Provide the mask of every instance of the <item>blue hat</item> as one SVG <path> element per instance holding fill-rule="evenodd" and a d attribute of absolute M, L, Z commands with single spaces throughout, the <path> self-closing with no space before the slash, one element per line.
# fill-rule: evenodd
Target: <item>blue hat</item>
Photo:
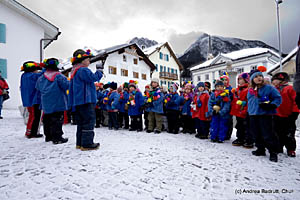
<path fill-rule="evenodd" d="M 220 86 L 224 86 L 224 85 L 223 81 L 219 80 L 218 79 L 215 83 L 215 87 Z"/>
<path fill-rule="evenodd" d="M 260 71 L 256 69 L 257 70 L 252 70 L 250 73 L 250 81 L 252 82 L 255 77 L 258 76 L 262 76 L 263 78 L 263 73 Z"/>
<path fill-rule="evenodd" d="M 197 87 L 197 88 L 202 87 L 206 88 L 205 87 L 205 83 L 203 82 L 198 82 Z"/>

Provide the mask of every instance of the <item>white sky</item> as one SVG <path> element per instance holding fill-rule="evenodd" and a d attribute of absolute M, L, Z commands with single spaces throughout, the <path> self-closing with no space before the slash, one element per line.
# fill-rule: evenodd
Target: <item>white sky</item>
<path fill-rule="evenodd" d="M 82 1 L 76 0 L 17 0 L 22 4 L 38 14 L 58 27 L 62 33 L 58 41 L 53 42 L 46 50 L 46 56 L 52 56 L 60 58 L 66 58 L 71 56 L 75 49 L 89 46 L 100 49 L 127 42 L 134 37 L 144 37 L 161 42 L 169 41 L 177 54 L 181 54 L 199 36 L 200 32 L 205 32 L 209 34 L 230 37 L 234 37 L 252 40 L 261 40 L 274 47 L 278 47 L 277 35 L 276 12 L 275 0 L 163 0 L 93 0 Z M 285 0 L 280 6 L 281 24 L 283 39 L 283 49 L 286 54 L 296 46 L 300 30 L 300 0 Z"/>

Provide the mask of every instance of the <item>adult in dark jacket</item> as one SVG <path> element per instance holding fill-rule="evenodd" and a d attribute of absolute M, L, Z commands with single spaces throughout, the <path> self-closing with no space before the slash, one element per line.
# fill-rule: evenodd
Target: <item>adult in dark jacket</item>
<path fill-rule="evenodd" d="M 0 119 L 4 119 L 3 118 L 1 113 L 4 99 L 4 94 L 7 94 L 9 88 L 7 83 L 3 77 L 2 78 L 1 72 L 0 70 Z"/>
<path fill-rule="evenodd" d="M 23 106 L 24 107 L 28 110 L 29 116 L 26 129 L 25 136 L 28 138 L 36 138 L 41 137 L 44 135 L 38 133 L 38 131 L 40 123 L 40 119 L 41 115 L 40 106 L 41 101 L 39 92 L 35 88 L 38 78 L 44 73 L 44 69 L 42 72 L 37 71 L 42 69 L 41 65 L 32 61 L 24 62 L 20 70 L 24 72 L 21 77 L 20 89 Z"/>
<path fill-rule="evenodd" d="M 71 73 L 71 78 L 69 90 L 69 96 L 68 102 L 69 106 L 75 111 L 77 125 L 76 142 L 76 148 L 83 150 L 91 150 L 98 149 L 100 145 L 99 143 L 94 143 L 94 129 L 96 118 L 95 111 L 95 107 L 97 100 L 96 88 L 95 87 L 94 82 L 98 82 L 102 77 L 102 71 L 98 68 L 94 74 L 88 67 L 90 64 L 90 59 L 92 56 L 91 52 L 78 49 L 73 54 L 73 58 L 71 59 L 73 67 Z"/>
<path fill-rule="evenodd" d="M 46 143 L 52 140 L 53 144 L 58 144 L 65 143 L 69 140 L 67 138 L 63 138 L 62 135 L 64 134 L 62 129 L 64 117 L 64 111 L 68 110 L 67 101 L 67 90 L 69 87 L 69 82 L 65 76 L 58 71 L 58 67 L 59 61 L 55 58 L 45 59 L 44 61 L 46 72 L 41 76 L 40 76 L 36 84 L 36 89 L 40 92 L 41 96 L 41 106 L 44 113 L 43 118 L 43 122 L 45 138 Z"/>

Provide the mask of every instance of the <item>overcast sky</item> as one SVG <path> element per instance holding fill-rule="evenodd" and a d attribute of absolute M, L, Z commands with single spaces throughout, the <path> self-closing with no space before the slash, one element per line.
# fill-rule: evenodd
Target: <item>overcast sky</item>
<path fill-rule="evenodd" d="M 212 35 L 216 35 L 228 37 L 234 37 L 252 40 L 261 40 L 277 48 L 278 46 L 277 34 L 276 5 L 274 0 L 46 0 L 17 0 L 22 4 L 58 27 L 62 33 L 59 37 L 59 40 L 52 43 L 46 50 L 46 56 L 52 56 L 60 58 L 66 58 L 71 56 L 74 50 L 88 46 L 100 49 L 127 42 L 134 37 L 144 37 L 161 42 L 169 41 L 174 49 L 175 53 L 180 54 L 187 49 L 190 44 L 195 41 L 201 32 L 205 32 Z M 285 0 L 280 6 L 280 16 L 282 35 L 283 49 L 286 54 L 296 46 L 300 30 L 300 0 Z"/>

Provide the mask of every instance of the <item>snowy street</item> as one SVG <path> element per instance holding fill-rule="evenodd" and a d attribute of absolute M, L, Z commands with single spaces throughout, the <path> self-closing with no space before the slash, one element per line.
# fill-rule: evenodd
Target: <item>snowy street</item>
<path fill-rule="evenodd" d="M 65 137 L 69 138 L 69 143 L 56 145 L 44 142 L 44 138 L 28 139 L 24 137 L 25 126 L 18 110 L 3 110 L 4 119 L 0 121 L 0 200 L 11 199 L 22 200 L 29 199 L 48 200 L 57 199 L 88 200 L 93 199 L 97 200 L 146 199 L 171 199 L 175 200 L 186 199 L 222 199 L 226 200 L 231 199 L 286 199 L 294 200 L 300 198 L 300 143 L 299 132 L 297 132 L 297 158 L 291 158 L 284 154 L 279 154 L 279 163 L 269 162 L 269 154 L 264 157 L 256 157 L 251 155 L 251 150 L 240 147 L 235 147 L 230 144 L 236 136 L 222 144 L 212 143 L 208 140 L 200 140 L 189 134 L 182 134 L 174 135 L 166 133 L 157 134 L 142 132 L 131 132 L 123 130 L 115 131 L 110 131 L 106 128 L 95 129 L 96 134 L 95 141 L 101 143 L 100 149 L 95 151 L 82 151 L 75 148 L 75 139 L 76 125 L 64 125 Z"/>

